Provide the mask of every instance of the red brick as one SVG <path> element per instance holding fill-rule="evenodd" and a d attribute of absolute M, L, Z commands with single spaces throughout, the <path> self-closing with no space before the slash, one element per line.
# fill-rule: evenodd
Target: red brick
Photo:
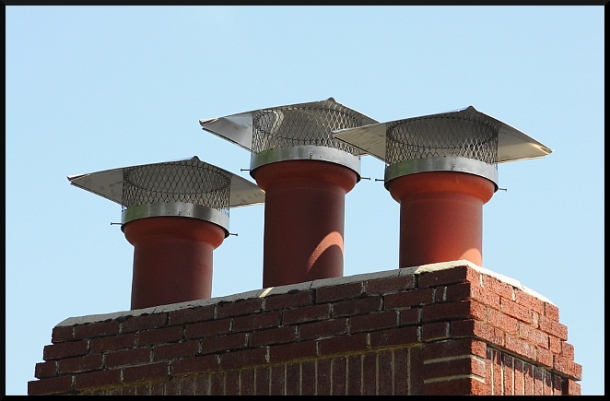
<path fill-rule="evenodd" d="M 450 324 L 450 333 L 451 337 L 469 337 L 473 336 L 480 339 L 484 340 L 496 345 L 503 346 L 504 344 L 504 337 L 505 335 L 503 331 L 487 324 L 473 320 L 462 320 L 460 321 L 452 321 Z"/>
<path fill-rule="evenodd" d="M 486 309 L 484 305 L 474 300 L 468 300 L 470 301 L 451 302 L 429 305 L 424 306 L 422 310 L 422 321 L 427 322 L 441 320 L 474 319 L 484 321 L 486 316 Z"/>
<path fill-rule="evenodd" d="M 409 348 L 403 348 L 394 350 L 394 387 L 393 391 L 395 395 L 409 395 L 408 377 L 410 373 L 409 362 Z"/>
<path fill-rule="evenodd" d="M 549 350 L 555 354 L 560 354 L 562 349 L 562 345 L 563 341 L 553 336 L 549 336 Z"/>
<path fill-rule="evenodd" d="M 195 390 L 195 379 L 192 377 L 185 377 L 180 380 L 180 387 L 179 394 L 182 395 L 196 395 Z"/>
<path fill-rule="evenodd" d="M 196 395 L 209 395 L 210 380 L 208 375 L 197 375 L 194 382 L 195 390 L 194 390 Z"/>
<path fill-rule="evenodd" d="M 317 304 L 349 299 L 361 296 L 364 293 L 363 282 L 356 282 L 347 284 L 316 288 L 315 293 L 315 300 Z"/>
<path fill-rule="evenodd" d="M 523 362 L 524 391 L 523 395 L 534 395 L 534 366 L 529 363 Z"/>
<path fill-rule="evenodd" d="M 547 367 L 552 368 L 553 366 L 553 355 L 548 349 L 544 349 L 539 347 L 537 347 L 536 352 L 536 361 L 541 364 Z"/>
<path fill-rule="evenodd" d="M 119 322 L 115 320 L 112 320 L 107 322 L 91 323 L 83 325 L 79 325 L 74 327 L 74 339 L 88 339 L 97 337 L 106 336 L 117 335 L 119 332 Z"/>
<path fill-rule="evenodd" d="M 502 353 L 499 351 L 494 349 L 492 355 L 492 362 L 491 367 L 493 371 L 492 375 L 492 395 L 505 395 L 504 391 L 503 380 L 502 367 L 501 363 L 502 357 Z"/>
<path fill-rule="evenodd" d="M 151 348 L 147 347 L 142 348 L 138 348 L 129 350 L 124 350 L 112 352 L 106 354 L 105 364 L 107 368 L 110 368 L 123 365 L 129 365 L 138 364 L 151 361 Z"/>
<path fill-rule="evenodd" d="M 390 277 L 370 280 L 365 283 L 365 293 L 371 295 L 383 294 L 383 295 L 408 289 L 413 289 L 415 283 L 413 275 L 405 275 L 407 276 Z"/>
<path fill-rule="evenodd" d="M 414 368 L 409 369 L 408 376 L 409 380 L 408 395 L 423 395 L 423 369 L 419 368 Z M 414 346 L 408 348 L 409 356 L 409 367 L 422 367 L 424 363 L 423 351 L 423 347 L 419 346 Z M 397 366 L 397 371 L 400 372 L 400 370 L 398 370 L 399 366 Z M 403 373 L 402 377 L 406 376 Z"/>
<path fill-rule="evenodd" d="M 331 364 L 331 395 L 346 395 L 346 362 L 347 362 L 345 357 L 338 357 L 332 359 Z"/>
<path fill-rule="evenodd" d="M 361 395 L 362 391 L 362 375 L 361 366 L 362 362 L 361 355 L 354 355 L 347 357 L 347 384 L 346 388 L 347 392 L 347 395 Z"/>
<path fill-rule="evenodd" d="M 239 351 L 235 351 L 223 354 L 220 357 L 220 365 L 223 370 L 238 368 L 251 367 L 267 363 L 268 358 L 267 349 L 265 348 L 259 348 L 255 349 L 245 350 Z"/>
<path fill-rule="evenodd" d="M 79 357 L 64 359 L 59 360 L 58 367 L 58 371 L 61 376 L 67 373 L 76 373 L 81 372 L 92 371 L 102 369 L 103 365 L 103 358 L 102 354 L 93 354 L 95 355 L 90 355 Z"/>
<path fill-rule="evenodd" d="M 441 286 L 433 288 L 434 292 L 433 295 L 433 303 L 437 303 L 444 302 L 447 300 L 446 290 L 447 292 L 447 286 Z"/>
<path fill-rule="evenodd" d="M 559 322 L 559 311 L 558 307 L 554 305 L 547 302 L 545 302 L 544 305 L 544 313 L 540 312 L 539 312 L 542 316 L 542 314 L 551 320 Z"/>
<path fill-rule="evenodd" d="M 348 318 L 342 318 L 340 319 L 327 320 L 306 324 L 301 325 L 299 329 L 299 340 L 305 340 L 314 338 L 318 339 L 331 336 L 341 335 L 347 333 L 347 326 Z"/>
<path fill-rule="evenodd" d="M 240 333 L 223 336 L 221 336 L 210 338 L 203 338 L 201 341 L 201 353 L 204 354 L 216 353 L 220 351 L 232 350 L 244 348 L 246 345 L 247 338 L 246 333 Z"/>
<path fill-rule="evenodd" d="M 226 395 L 235 396 L 239 395 L 239 371 L 234 370 L 225 373 L 225 390 L 224 394 Z"/>
<path fill-rule="evenodd" d="M 288 342 L 292 342 L 297 340 L 297 327 L 293 326 L 283 327 L 267 330 L 254 332 L 250 334 L 249 345 L 251 347 L 255 347 L 267 345 L 284 343 Z"/>
<path fill-rule="evenodd" d="M 165 389 L 164 382 L 154 382 L 150 384 L 150 395 L 165 395 Z"/>
<path fill-rule="evenodd" d="M 169 327 L 160 329 L 154 329 L 143 331 L 138 333 L 138 342 L 137 340 L 139 346 L 148 345 L 158 345 L 163 343 L 176 342 L 183 338 L 183 330 L 182 326 L 173 326 Z"/>
<path fill-rule="evenodd" d="M 515 288 L 514 293 L 515 291 L 515 302 L 531 311 L 535 312 L 539 315 L 543 315 L 545 307 L 545 302 L 538 298 L 519 289 Z"/>
<path fill-rule="evenodd" d="M 240 395 L 254 395 L 254 369 L 245 369 L 240 371 Z"/>
<path fill-rule="evenodd" d="M 421 308 L 409 308 L 400 310 L 400 326 L 418 324 L 421 322 Z"/>
<path fill-rule="evenodd" d="M 513 300 L 513 293 L 516 289 L 512 286 L 493 277 L 484 275 L 483 282 L 483 287 L 484 287 L 500 296 L 509 300 Z"/>
<path fill-rule="evenodd" d="M 187 324 L 185 330 L 185 338 L 191 339 L 196 338 L 200 338 L 204 337 L 221 335 L 229 333 L 231 329 L 231 323 L 232 319 L 228 318 L 230 319 L 216 320 L 199 323 L 191 324 Z"/>
<path fill-rule="evenodd" d="M 74 326 L 55 326 L 52 331 L 52 343 L 59 343 L 74 340 Z"/>
<path fill-rule="evenodd" d="M 315 368 L 316 362 L 315 360 L 311 360 L 307 361 L 303 361 L 301 364 L 301 395 L 316 395 L 316 372 Z"/>
<path fill-rule="evenodd" d="M 427 383 L 424 384 L 423 395 L 471 395 L 482 394 L 483 389 L 485 388 L 485 384 L 473 378 L 461 378 L 453 380 Z"/>
<path fill-rule="evenodd" d="M 552 387 L 553 395 L 562 395 L 563 393 L 562 389 L 563 387 L 563 382 L 561 377 L 557 375 L 552 375 Z"/>
<path fill-rule="evenodd" d="M 277 366 L 273 366 L 271 369 L 270 386 L 270 395 L 285 395 L 286 369 L 285 365 L 281 365 Z"/>
<path fill-rule="evenodd" d="M 539 395 L 537 396 L 543 395 L 543 376 L 542 371 L 543 370 L 538 367 L 534 367 L 534 395 Z"/>
<path fill-rule="evenodd" d="M 524 378 L 524 364 L 520 359 L 514 358 L 513 363 L 514 361 L 514 395 L 525 395 L 524 387 L 525 383 Z"/>
<path fill-rule="evenodd" d="M 503 363 L 504 367 L 504 395 L 514 395 L 514 366 L 513 368 L 514 362 L 514 358 L 511 356 L 506 354 L 502 354 Z"/>
<path fill-rule="evenodd" d="M 351 333 L 356 333 L 356 332 L 377 330 L 385 328 L 396 327 L 398 326 L 398 311 L 383 311 L 385 312 L 373 313 L 367 315 L 357 316 L 350 319 L 350 323 L 349 328 Z"/>
<path fill-rule="evenodd" d="M 485 361 L 477 359 L 473 357 L 465 357 L 467 358 L 454 359 L 445 361 L 441 361 L 429 363 L 423 365 L 424 373 L 424 380 L 439 378 L 447 378 L 452 376 L 473 375 L 479 376 L 482 380 L 485 376 Z"/>
<path fill-rule="evenodd" d="M 362 355 L 362 395 L 376 395 L 376 387 L 377 371 L 376 367 L 377 363 L 377 353 L 367 353 Z"/>
<path fill-rule="evenodd" d="M 488 309 L 487 312 L 488 317 L 487 322 L 493 326 L 499 328 L 508 333 L 513 335 L 517 334 L 518 321 L 517 320 L 498 311 L 493 309 Z"/>
<path fill-rule="evenodd" d="M 539 328 L 543 331 L 556 337 L 562 340 L 566 341 L 568 336 L 567 333 L 567 327 L 564 325 L 548 318 L 544 316 L 540 316 L 539 323 Z"/>
<path fill-rule="evenodd" d="M 300 342 L 280 345 L 270 346 L 269 349 L 269 363 L 275 363 L 288 362 L 300 359 L 316 357 L 317 355 L 317 341 L 307 341 L 305 342 Z"/>
<path fill-rule="evenodd" d="M 417 282 L 417 287 L 424 288 L 462 282 L 471 282 L 478 283 L 480 279 L 480 274 L 473 269 L 466 266 L 459 266 L 452 268 L 419 274 Z"/>
<path fill-rule="evenodd" d="M 113 351 L 123 349 L 133 348 L 135 343 L 135 334 L 124 334 L 126 335 L 121 335 L 109 337 L 103 337 L 90 340 L 89 353 L 103 353 L 109 351 Z"/>
<path fill-rule="evenodd" d="M 270 395 L 270 382 L 271 382 L 269 377 L 270 369 L 269 367 L 263 367 L 255 369 L 255 395 Z"/>
<path fill-rule="evenodd" d="M 573 380 L 566 380 L 565 379 L 564 384 L 563 394 L 568 395 L 581 395 L 581 386 Z"/>
<path fill-rule="evenodd" d="M 283 324 L 285 325 L 299 323 L 315 320 L 330 319 L 330 304 L 320 304 L 296 309 L 286 310 L 283 311 Z"/>
<path fill-rule="evenodd" d="M 35 377 L 39 379 L 47 378 L 57 376 L 57 361 L 52 361 L 48 362 L 36 363 L 35 368 Z"/>
<path fill-rule="evenodd" d="M 199 351 L 199 341 L 195 340 L 191 341 L 187 341 L 179 343 L 165 344 L 154 346 L 153 351 L 153 361 L 169 360 L 173 359 L 196 356 Z"/>
<path fill-rule="evenodd" d="M 404 327 L 400 328 L 380 331 L 370 333 L 370 344 L 372 349 L 380 347 L 404 345 L 419 342 L 419 327 Z"/>
<path fill-rule="evenodd" d="M 171 361 L 171 375 L 173 376 L 185 374 L 192 374 L 196 373 L 199 374 L 216 370 L 219 366 L 218 356 L 214 355 L 210 355 L 204 356 Z"/>
<path fill-rule="evenodd" d="M 299 395 L 300 391 L 300 363 L 294 363 L 288 365 L 286 369 L 286 390 L 285 395 Z"/>
<path fill-rule="evenodd" d="M 233 319 L 233 331 L 237 332 L 241 331 L 258 330 L 264 328 L 276 327 L 280 325 L 280 315 L 281 317 L 279 310 L 274 312 L 270 312 L 254 314 L 249 316 L 237 317 Z"/>
<path fill-rule="evenodd" d="M 167 321 L 167 314 L 161 313 L 162 314 L 143 315 L 130 317 L 130 318 L 122 322 L 120 329 L 121 333 L 126 333 L 149 329 L 154 328 L 160 328 L 164 326 Z"/>
<path fill-rule="evenodd" d="M 72 376 L 62 376 L 60 377 L 48 378 L 36 381 L 28 381 L 28 395 L 43 395 L 56 394 L 67 393 L 71 391 L 72 381 Z"/>
<path fill-rule="evenodd" d="M 367 349 L 367 336 L 366 332 L 361 334 L 357 334 L 337 337 L 319 340 L 319 356 L 358 351 L 363 351 Z"/>
<path fill-rule="evenodd" d="M 87 388 L 98 388 L 108 386 L 117 385 L 117 387 L 120 383 L 121 370 L 117 369 L 113 369 L 111 370 L 107 370 L 96 372 L 91 372 L 78 375 L 75 376 L 74 388 L 77 390 L 81 390 Z"/>
<path fill-rule="evenodd" d="M 43 358 L 47 361 L 55 359 L 65 358 L 85 355 L 87 352 L 87 341 L 77 341 L 75 342 L 71 342 L 48 345 L 43 348 Z"/>
<path fill-rule="evenodd" d="M 188 323 L 200 322 L 204 322 L 210 320 L 214 318 L 214 313 L 215 305 L 206 305 L 206 306 L 184 309 L 169 312 L 168 325 L 178 325 Z"/>
<path fill-rule="evenodd" d="M 469 299 L 473 299 L 485 305 L 495 309 L 500 309 L 500 296 L 486 288 L 481 287 L 478 283 L 461 283 L 459 284 L 455 284 L 447 287 L 446 296 L 446 301 L 456 301 Z"/>
<path fill-rule="evenodd" d="M 553 368 L 559 372 L 567 375 L 574 379 L 578 380 L 582 380 L 582 369 L 581 365 L 575 363 L 570 359 L 564 357 L 560 355 L 554 355 Z"/>
<path fill-rule="evenodd" d="M 543 395 L 553 395 L 552 385 L 551 380 L 552 382 L 552 377 L 551 373 L 545 370 L 543 370 Z"/>
<path fill-rule="evenodd" d="M 448 337 L 449 326 L 449 322 L 437 322 L 433 323 L 427 323 L 422 326 L 422 341 L 428 341 L 446 338 Z"/>
<path fill-rule="evenodd" d="M 210 395 L 214 396 L 215 395 L 225 395 L 225 372 L 217 372 L 219 373 L 212 374 L 210 380 L 211 381 L 210 388 Z"/>
<path fill-rule="evenodd" d="M 237 316 L 248 315 L 262 311 L 262 307 L 263 301 L 261 298 L 250 298 L 252 299 L 240 300 L 219 304 L 216 307 L 216 318 L 219 319 L 227 317 L 233 317 Z"/>
<path fill-rule="evenodd" d="M 506 349 L 521 356 L 525 357 L 530 360 L 535 361 L 536 355 L 536 347 L 528 342 L 514 337 L 510 335 L 505 335 L 505 345 Z"/>
<path fill-rule="evenodd" d="M 529 309 L 513 301 L 502 298 L 500 302 L 501 310 L 504 313 L 528 324 L 532 324 L 532 317 L 531 313 Z"/>
<path fill-rule="evenodd" d="M 126 383 L 138 382 L 143 381 L 147 381 L 164 378 L 169 376 L 168 370 L 168 362 L 157 362 L 159 363 L 150 364 L 139 366 L 129 367 L 123 368 L 123 382 Z"/>
<path fill-rule="evenodd" d="M 331 359 L 316 359 L 317 369 L 317 374 L 316 395 L 331 395 L 332 389 L 331 377 L 332 373 L 331 366 Z"/>
<path fill-rule="evenodd" d="M 562 341 L 561 346 L 561 355 L 569 359 L 574 360 L 575 355 L 574 352 L 574 347 L 570 344 Z"/>
<path fill-rule="evenodd" d="M 379 296 L 365 298 L 355 299 L 336 303 L 332 305 L 332 315 L 334 318 L 343 317 L 350 317 L 369 313 L 381 310 L 382 298 Z"/>
<path fill-rule="evenodd" d="M 487 349 L 486 345 L 483 341 L 467 338 L 454 340 L 454 339 L 425 344 L 423 348 L 423 356 L 424 360 L 431 360 L 447 358 L 466 355 L 472 355 L 485 358 Z"/>
<path fill-rule="evenodd" d="M 288 292 L 287 294 L 275 295 L 270 296 L 266 298 L 264 304 L 264 310 L 268 311 L 293 308 L 313 305 L 313 299 L 311 291 L 299 291 L 294 293 Z"/>
<path fill-rule="evenodd" d="M 542 348 L 547 349 L 549 348 L 549 336 L 545 333 L 526 324 L 520 322 L 518 326 L 519 330 L 519 337 L 524 339 L 529 342 Z"/>
<path fill-rule="evenodd" d="M 394 395 L 393 380 L 395 367 L 394 358 L 394 354 L 392 350 L 382 351 L 377 354 L 378 372 L 376 375 L 377 383 L 376 395 Z"/>
<path fill-rule="evenodd" d="M 423 305 L 425 305 L 433 303 L 434 297 L 434 288 L 427 288 L 425 289 L 420 289 L 397 293 L 384 296 L 384 309 L 390 309 Z"/>
<path fill-rule="evenodd" d="M 146 383 L 142 384 L 135 386 L 135 395 L 150 395 L 151 391 L 151 387 L 150 383 Z"/>

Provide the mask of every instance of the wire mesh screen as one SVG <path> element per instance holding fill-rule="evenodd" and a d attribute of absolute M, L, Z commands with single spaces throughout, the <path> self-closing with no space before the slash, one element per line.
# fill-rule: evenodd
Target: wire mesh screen
<path fill-rule="evenodd" d="M 180 202 L 199 205 L 217 209 L 228 215 L 231 177 L 222 170 L 194 158 L 186 161 L 161 163 L 125 168 L 123 174 L 123 197 L 122 201 L 123 209 L 133 206 L 148 204 Z"/>
<path fill-rule="evenodd" d="M 444 114 L 440 116 L 427 116 L 397 121 L 387 126 L 386 134 L 386 160 L 388 164 L 393 164 L 408 160 L 435 157 L 461 157 L 478 160 L 493 165 L 497 164 L 498 156 L 498 134 L 501 123 L 485 118 L 478 113 L 466 111 Z"/>
<path fill-rule="evenodd" d="M 363 154 L 360 150 L 350 145 L 335 139 L 332 134 L 332 130 L 357 127 L 363 125 L 365 117 L 361 114 L 330 101 L 326 101 L 322 105 L 308 106 L 299 105 L 260 110 L 253 115 L 253 138 L 252 152 L 257 153 L 271 149 L 305 145 L 323 146 L 342 150 L 355 155 Z"/>

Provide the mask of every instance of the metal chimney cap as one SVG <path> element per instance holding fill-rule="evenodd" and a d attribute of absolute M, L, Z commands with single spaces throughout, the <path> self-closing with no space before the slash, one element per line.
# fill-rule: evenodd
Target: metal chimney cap
<path fill-rule="evenodd" d="M 196 218 L 213 222 L 223 227 L 228 232 L 228 208 L 264 203 L 265 198 L 264 191 L 255 184 L 239 176 L 218 167 L 201 161 L 198 156 L 189 159 L 132 166 L 84 174 L 73 175 L 67 177 L 71 184 L 117 203 L 123 206 L 123 224 L 136 219 L 157 216 L 176 216 Z"/>
<path fill-rule="evenodd" d="M 369 154 L 387 163 L 386 154 L 387 149 L 386 136 L 388 126 L 394 125 L 418 119 L 451 117 L 469 113 L 476 115 L 483 119 L 487 119 L 490 123 L 499 124 L 498 135 L 498 146 L 497 163 L 540 158 L 552 153 L 551 149 L 520 131 L 484 113 L 477 111 L 472 105 L 468 107 L 448 112 L 392 121 L 383 123 L 375 123 L 354 128 L 334 130 L 333 135 L 338 139 L 361 149 L 365 154 Z"/>
<path fill-rule="evenodd" d="M 377 121 L 337 102 L 332 97 L 327 100 L 287 105 L 255 110 L 222 117 L 199 121 L 204 130 L 228 140 L 252 152 L 251 170 L 266 164 L 286 160 L 315 160 L 326 161 L 344 165 L 359 173 L 361 150 L 348 144 L 335 139 L 332 134 L 333 130 L 347 128 L 376 123 Z"/>
<path fill-rule="evenodd" d="M 384 181 L 387 188 L 390 180 L 408 174 L 430 171 L 457 171 L 475 174 L 489 179 L 497 185 L 497 163 L 537 158 L 550 154 L 552 150 L 518 130 L 486 114 L 478 111 L 472 106 L 454 111 L 429 115 L 347 129 L 336 130 L 332 132 L 336 138 L 357 147 L 383 161 L 387 164 Z"/>

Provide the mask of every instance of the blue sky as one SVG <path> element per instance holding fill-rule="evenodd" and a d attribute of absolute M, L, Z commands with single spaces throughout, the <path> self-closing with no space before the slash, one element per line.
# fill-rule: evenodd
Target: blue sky
<path fill-rule="evenodd" d="M 65 176 L 128 166 L 195 157 L 248 178 L 249 152 L 202 130 L 197 120 L 281 105 L 331 98 L 381 122 L 459 109 L 470 105 L 520 130 L 554 150 L 547 158 L 499 164 L 499 190 L 483 208 L 483 267 L 515 279 L 548 298 L 560 308 L 560 322 L 568 327 L 568 342 L 575 346 L 575 361 L 583 366 L 582 394 L 604 394 L 604 382 L 604 10 L 602 6 L 503 7 L 497 6 L 415 7 L 180 7 L 6 6 L 6 394 L 25 394 L 55 325 L 69 317 L 130 310 L 133 249 L 120 230 L 121 206 L 70 185 Z M 398 268 L 399 206 L 376 178 L 383 178 L 384 163 L 371 157 L 362 158 L 362 180 L 345 198 L 345 276 Z M 263 205 L 231 209 L 230 235 L 214 253 L 213 297 L 224 296 L 262 287 Z"/>

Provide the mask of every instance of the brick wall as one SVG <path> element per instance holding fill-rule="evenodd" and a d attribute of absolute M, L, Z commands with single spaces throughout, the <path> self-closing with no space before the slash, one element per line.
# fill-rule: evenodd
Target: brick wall
<path fill-rule="evenodd" d="M 574 362 L 574 348 L 567 342 L 567 328 L 559 322 L 559 309 L 546 299 L 512 280 L 464 261 L 452 262 L 355 276 L 320 280 L 217 298 L 111 314 L 69 318 L 52 330 L 52 344 L 43 348 L 43 362 L 36 364 L 34 376 L 40 380 L 28 382 L 28 394 L 100 394 L 107 395 L 148 394 L 459 394 L 580 394 L 581 366 Z"/>

